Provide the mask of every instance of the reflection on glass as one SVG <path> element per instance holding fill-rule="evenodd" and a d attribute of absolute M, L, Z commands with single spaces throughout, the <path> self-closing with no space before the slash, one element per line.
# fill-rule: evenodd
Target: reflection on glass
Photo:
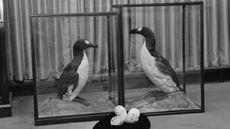
<path fill-rule="evenodd" d="M 117 41 L 116 30 L 117 21 L 115 16 L 84 16 L 86 17 L 80 16 L 63 17 L 33 17 L 32 21 L 33 33 L 35 65 L 36 69 L 36 86 L 38 105 L 38 117 L 40 118 L 60 116 L 79 115 L 108 112 L 113 111 L 115 105 L 117 105 L 117 65 L 115 65 L 117 61 L 115 54 L 116 50 L 115 46 Z"/>
<path fill-rule="evenodd" d="M 127 110 L 136 107 L 142 112 L 148 113 L 157 112 L 185 110 L 199 110 L 201 106 L 201 93 L 200 89 L 201 83 L 200 58 L 199 47 L 201 43 L 200 40 L 200 33 L 194 33 L 200 31 L 199 24 L 194 25 L 195 22 L 199 23 L 199 10 L 197 7 L 193 8 L 187 8 L 193 16 L 192 18 L 197 20 L 191 20 L 189 24 L 194 24 L 191 26 L 185 23 L 186 37 L 187 35 L 185 42 L 183 42 L 183 23 L 182 8 L 179 6 L 166 7 L 162 6 L 158 7 L 145 6 L 131 7 L 121 7 L 123 15 L 122 20 L 122 24 L 125 25 L 123 30 L 124 42 L 127 46 L 124 47 L 125 73 L 125 105 Z M 183 53 L 183 45 L 185 45 L 185 53 Z M 186 17 L 186 21 L 191 17 Z M 187 30 L 188 28 L 192 29 Z"/>

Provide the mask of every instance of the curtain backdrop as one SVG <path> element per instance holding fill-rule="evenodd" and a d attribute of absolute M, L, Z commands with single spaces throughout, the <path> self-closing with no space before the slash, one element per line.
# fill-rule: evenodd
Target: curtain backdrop
<path fill-rule="evenodd" d="M 111 4 L 144 3 L 153 3 L 194 1 L 198 0 L 9 0 L 9 25 L 8 27 L 9 31 L 8 35 L 9 41 L 7 45 L 8 49 L 8 56 L 9 74 L 10 78 L 20 81 L 27 79 L 32 79 L 31 38 L 29 16 L 32 14 L 47 14 L 68 13 L 91 12 L 101 12 L 115 10 L 111 8 Z M 96 50 L 88 49 L 90 63 L 93 62 L 91 72 L 98 74 L 108 71 L 108 62 L 106 41 L 109 40 L 102 33 L 107 33 L 107 29 L 98 29 L 106 26 L 106 22 L 103 18 L 80 20 L 70 18 L 63 20 L 52 19 L 53 21 L 43 25 L 44 21 L 37 24 L 38 28 L 43 30 L 43 36 L 39 37 L 35 40 L 42 44 L 36 46 L 39 48 L 36 52 L 38 61 L 37 74 L 40 79 L 47 79 L 51 77 L 58 78 L 62 69 L 69 62 L 72 57 L 72 49 L 73 41 L 82 36 L 102 46 Z M 181 48 L 182 42 L 182 9 L 177 7 L 152 7 L 148 8 L 141 8 L 125 9 L 123 22 L 125 59 L 125 69 L 130 72 L 142 71 L 139 61 L 139 52 L 142 44 L 137 42 L 143 42 L 142 36 L 130 36 L 128 33 L 129 29 L 143 26 L 150 26 L 156 35 L 157 49 L 162 55 L 168 59 L 174 68 L 182 68 L 182 62 Z M 230 62 L 229 49 L 229 18 L 230 1 L 226 0 L 204 0 L 205 5 L 204 12 L 204 60 L 206 68 L 211 67 L 229 66 Z M 187 7 L 186 28 L 186 66 L 192 69 L 198 68 L 200 63 L 199 60 L 200 55 L 199 38 L 199 25 L 200 23 L 198 7 Z M 46 44 L 41 41 L 49 41 Z M 115 43 L 117 39 L 113 39 Z"/>

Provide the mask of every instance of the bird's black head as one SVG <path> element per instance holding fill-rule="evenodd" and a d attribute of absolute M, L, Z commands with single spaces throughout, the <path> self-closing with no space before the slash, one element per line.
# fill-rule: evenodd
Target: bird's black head
<path fill-rule="evenodd" d="M 98 46 L 97 45 L 92 43 L 87 40 L 83 39 L 80 39 L 78 40 L 74 43 L 73 50 L 74 53 L 80 52 L 90 47 L 97 48 Z"/>
<path fill-rule="evenodd" d="M 130 30 L 130 32 L 128 33 L 133 34 L 139 34 L 145 37 L 146 41 L 146 45 L 149 51 L 155 51 L 155 36 L 152 30 L 148 27 L 140 27 L 142 28 L 134 29 Z"/>
<path fill-rule="evenodd" d="M 128 33 L 133 34 L 140 34 L 144 36 L 146 38 L 150 37 L 154 37 L 154 33 L 152 31 L 149 27 L 140 27 L 142 28 L 138 28 L 130 30 L 130 32 Z"/>

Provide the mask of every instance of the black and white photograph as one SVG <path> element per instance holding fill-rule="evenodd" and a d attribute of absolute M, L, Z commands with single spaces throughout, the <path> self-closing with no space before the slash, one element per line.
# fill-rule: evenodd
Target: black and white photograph
<path fill-rule="evenodd" d="M 0 77 L 0 129 L 7 129 L 137 129 L 228 129 L 230 125 L 229 121 L 230 117 L 230 76 L 230 23 L 230 1 L 226 0 L 94 0 L 0 0 Z"/>

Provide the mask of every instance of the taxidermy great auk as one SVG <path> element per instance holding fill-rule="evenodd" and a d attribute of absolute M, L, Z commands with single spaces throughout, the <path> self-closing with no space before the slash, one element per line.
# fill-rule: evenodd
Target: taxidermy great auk
<path fill-rule="evenodd" d="M 89 74 L 89 62 L 87 56 L 84 50 L 90 47 L 97 48 L 95 47 L 99 47 L 95 44 L 91 43 L 87 40 L 83 39 L 79 39 L 74 43 L 73 50 L 73 56 L 74 56 L 70 63 L 65 67 L 61 75 L 59 80 L 57 82 L 58 96 L 61 100 L 62 99 L 67 101 L 80 100 L 78 101 L 85 105 L 88 105 L 83 99 L 78 96 L 80 92 L 84 87 L 87 81 Z"/>
<path fill-rule="evenodd" d="M 143 36 L 144 36 L 145 40 L 140 51 L 140 58 L 142 67 L 144 72 L 147 76 L 156 86 L 157 87 L 163 91 L 163 93 L 170 93 L 175 92 L 181 90 L 180 86 L 179 85 L 179 81 L 177 76 L 175 72 L 167 60 L 156 51 L 156 45 L 155 36 L 152 30 L 148 27 L 140 27 L 142 28 L 134 29 L 130 30 L 130 34 L 139 34 Z"/>

